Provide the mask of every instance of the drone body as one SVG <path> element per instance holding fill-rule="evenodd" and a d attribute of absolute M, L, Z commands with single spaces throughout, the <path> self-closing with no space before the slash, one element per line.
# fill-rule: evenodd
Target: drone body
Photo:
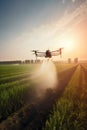
<path fill-rule="evenodd" d="M 45 52 L 41 52 L 37 50 L 33 50 L 31 51 L 35 53 L 32 54 L 35 54 L 37 60 L 37 57 L 43 57 L 48 58 L 52 58 L 52 56 L 56 56 L 60 55 L 61 57 L 62 53 L 62 49 L 64 48 L 59 48 L 59 49 L 54 51 L 46 50 Z"/>
<path fill-rule="evenodd" d="M 50 50 L 46 50 L 46 51 L 45 55 L 46 53 L 45 57 L 48 58 L 46 57 L 51 58 L 52 56 L 51 51 Z"/>

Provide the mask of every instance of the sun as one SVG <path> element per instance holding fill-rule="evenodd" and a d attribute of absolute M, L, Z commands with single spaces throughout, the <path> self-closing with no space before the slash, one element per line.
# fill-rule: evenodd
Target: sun
<path fill-rule="evenodd" d="M 69 51 L 73 50 L 73 41 L 69 40 L 70 41 L 65 41 L 64 45 L 64 49 L 65 48 Z"/>
<path fill-rule="evenodd" d="M 63 43 L 61 43 L 62 45 L 66 50 L 67 51 L 72 51 L 74 48 L 74 39 L 69 37 L 64 37 L 61 42 Z"/>

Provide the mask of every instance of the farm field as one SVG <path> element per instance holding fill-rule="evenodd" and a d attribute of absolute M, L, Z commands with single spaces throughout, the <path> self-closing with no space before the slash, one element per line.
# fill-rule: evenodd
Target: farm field
<path fill-rule="evenodd" d="M 79 65 L 76 70 L 71 79 L 66 87 L 64 92 L 63 93 L 62 97 L 57 101 L 55 107 L 54 105 L 53 113 L 48 117 L 50 118 L 46 121 L 45 128 L 42 130 L 55 130 L 53 129 L 58 130 L 58 129 L 61 130 L 68 130 L 66 129 L 73 130 L 86 130 L 87 128 L 87 69 L 84 68 L 87 66 L 81 65 L 81 66 Z"/>
<path fill-rule="evenodd" d="M 42 80 L 40 76 L 39 77 L 35 79 L 34 75 L 40 67 L 41 66 L 40 64 L 22 65 L 1 65 L 0 68 L 0 130 L 14 130 L 12 129 L 19 130 L 71 130 L 87 130 L 87 77 L 87 64 L 82 64 L 78 65 L 72 64 L 66 64 L 58 63 L 60 64 L 55 64 L 56 67 L 58 84 L 53 88 L 54 87 L 51 88 L 48 83 L 48 87 L 45 89 L 43 97 L 38 96 L 37 91 L 39 91 L 38 87 L 38 85 L 40 89 L 40 93 L 43 94 L 42 91 L 42 86 L 44 86 Z M 45 84 L 45 88 L 46 86 L 47 84 Z"/>

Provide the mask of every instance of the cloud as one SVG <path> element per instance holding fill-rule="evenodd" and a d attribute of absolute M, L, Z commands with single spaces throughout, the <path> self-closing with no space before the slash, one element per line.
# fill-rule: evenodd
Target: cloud
<path fill-rule="evenodd" d="M 67 14 L 69 13 L 64 14 L 60 20 L 56 21 L 53 23 L 48 24 L 40 26 L 41 27 L 35 28 L 30 32 L 29 31 L 25 32 L 19 37 L 16 40 L 17 43 L 31 44 L 31 47 L 38 48 L 38 47 L 41 48 L 43 43 L 43 47 L 46 47 L 48 45 L 49 47 L 50 43 L 51 41 L 51 43 L 55 41 L 56 40 L 54 40 L 57 35 L 57 39 L 62 35 L 67 32 L 69 32 L 69 30 L 72 30 L 75 25 L 76 25 L 83 20 L 86 19 L 87 11 L 87 2 L 84 3 L 79 6 L 81 7 L 79 7 L 74 11 L 73 11 L 72 15 L 71 13 Z"/>
<path fill-rule="evenodd" d="M 77 0 L 72 0 L 72 2 L 75 2 Z"/>

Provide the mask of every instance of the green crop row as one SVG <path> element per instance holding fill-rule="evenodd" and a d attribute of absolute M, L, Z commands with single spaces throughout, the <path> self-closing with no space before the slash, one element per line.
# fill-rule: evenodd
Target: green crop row
<path fill-rule="evenodd" d="M 31 73 L 27 71 L 21 72 L 23 71 L 17 71 L 19 72 L 8 73 L 0 75 L 0 79 L 3 78 L 14 76 L 24 74 L 29 73 Z"/>
<path fill-rule="evenodd" d="M 18 83 L 16 85 L 16 83 L 11 87 L 13 88 L 8 89 L 8 92 L 5 88 L 1 94 L 0 92 L 0 121 L 4 120 L 5 119 L 14 112 L 19 109 L 25 104 L 28 99 L 29 101 L 29 97 L 30 93 L 33 89 L 33 85 L 28 82 L 24 83 L 25 84 L 21 83 L 22 84 Z"/>
<path fill-rule="evenodd" d="M 7 118 L 9 116 L 13 113 L 15 112 L 27 103 L 31 98 L 31 96 L 29 95 L 35 96 L 32 94 L 35 88 L 33 87 L 35 87 L 34 83 L 31 82 L 34 81 L 29 78 L 31 78 L 31 74 L 30 73 L 34 71 L 38 66 L 38 64 L 35 68 L 35 66 L 29 66 L 31 65 L 27 66 L 29 65 L 23 66 L 22 65 L 16 66 L 9 65 L 7 66 L 0 66 L 0 70 L 1 70 L 3 76 L 2 77 L 1 79 L 0 77 L 0 122 Z M 5 78 L 4 76 L 5 74 Z"/>
<path fill-rule="evenodd" d="M 31 74 L 30 73 L 26 73 L 26 74 L 15 75 L 8 77 L 0 78 L 0 84 L 11 82 L 18 80 L 22 80 L 21 79 L 30 77 Z"/>
<path fill-rule="evenodd" d="M 35 65 L 31 67 L 32 66 L 24 66 L 18 65 L 20 66 L 2 66 L 2 67 L 0 66 L 1 67 L 0 70 L 2 70 L 2 75 L 7 74 L 7 75 L 9 74 L 13 74 L 9 77 L 4 77 L 0 79 L 0 84 L 1 82 L 0 87 L 0 121 L 4 120 L 5 119 L 10 115 L 19 109 L 25 104 L 28 99 L 29 101 L 29 97 L 30 95 L 33 96 L 32 91 L 34 91 L 35 84 L 30 82 L 32 82 L 34 81 L 30 79 L 30 72 L 39 66 L 34 67 L 36 66 Z M 66 70 L 68 70 L 68 68 L 73 68 L 73 65 L 65 65 L 61 67 L 60 66 L 60 65 L 55 66 L 57 67 L 57 71 L 60 72 L 61 72 L 65 69 Z M 19 73 L 20 71 L 22 72 L 26 72 L 27 69 L 27 73 L 18 75 L 14 75 L 15 73 Z M 37 80 L 35 81 L 38 86 L 38 80 Z M 6 71 L 5 73 L 3 72 Z M 63 73 L 62 75 L 64 75 Z"/>
<path fill-rule="evenodd" d="M 87 102 L 86 98 L 87 100 L 87 95 L 86 95 L 87 93 L 85 95 L 85 91 L 87 92 L 87 88 L 85 85 L 85 89 L 83 86 L 84 86 L 84 75 L 83 71 L 80 66 L 79 66 L 73 76 L 65 90 L 62 97 L 59 99 L 54 107 L 53 114 L 51 114 L 49 118 L 46 122 L 45 127 L 44 126 L 43 130 L 87 130 Z M 86 84 L 87 86 L 87 84 L 85 81 Z M 80 85 L 81 83 L 81 87 Z"/>
<path fill-rule="evenodd" d="M 29 78 L 25 78 L 11 82 L 5 83 L 0 85 L 0 93 L 2 93 L 5 89 L 6 91 L 15 86 L 17 87 L 18 86 L 23 85 L 30 82 L 30 78 L 28 77 Z"/>
<path fill-rule="evenodd" d="M 26 73 L 33 71 L 31 70 L 36 70 L 34 69 L 38 68 L 39 65 L 34 66 L 36 65 L 16 65 L 18 66 L 12 65 L 0 65 L 0 78 L 3 77 L 10 76 L 11 74 L 11 76 L 15 74 L 22 73 L 28 72 Z"/>

